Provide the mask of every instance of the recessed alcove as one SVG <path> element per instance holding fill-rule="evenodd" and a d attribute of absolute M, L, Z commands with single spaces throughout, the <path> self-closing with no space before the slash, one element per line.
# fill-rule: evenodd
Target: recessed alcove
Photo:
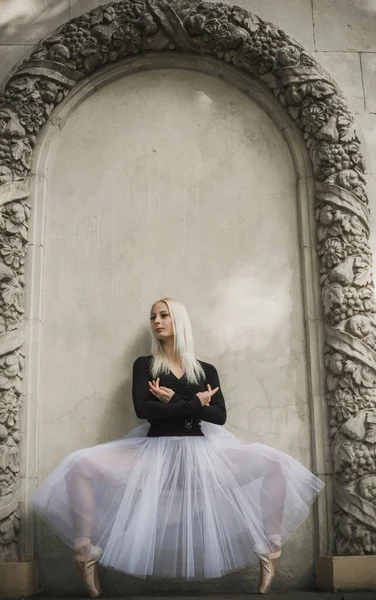
<path fill-rule="evenodd" d="M 185 302 L 192 318 L 198 357 L 217 365 L 229 410 L 227 427 L 245 442 L 259 441 L 284 450 L 312 469 L 323 460 L 322 435 L 312 446 L 312 404 L 320 391 L 319 372 L 312 382 L 312 361 L 308 360 L 319 348 L 312 336 L 316 294 L 305 294 L 315 276 L 310 248 L 312 208 L 309 204 L 312 187 L 310 168 L 301 139 L 285 113 L 261 84 L 242 77 L 236 70 L 217 66 L 208 58 L 197 69 L 198 60 L 187 57 L 149 57 L 106 69 L 78 85 L 72 95 L 57 109 L 39 143 L 33 168 L 35 179 L 30 261 L 33 265 L 28 285 L 30 330 L 38 330 L 33 350 L 39 357 L 38 390 L 34 392 L 37 428 L 35 476 L 41 482 L 65 455 L 76 449 L 122 436 L 137 424 L 131 402 L 131 366 L 138 354 L 149 354 L 148 311 L 152 301 L 166 294 Z M 35 540 L 41 572 L 47 590 L 74 594 L 79 579 L 68 577 L 70 556 L 49 532 L 39 526 Z M 280 582 L 287 576 L 298 586 L 313 582 L 313 559 L 317 553 L 313 514 L 292 538 Z M 114 573 L 107 574 L 110 592 L 124 589 Z M 240 590 L 249 576 L 248 571 L 229 579 Z M 131 579 L 132 590 L 148 589 L 148 583 Z M 205 582 L 205 590 L 216 589 L 216 582 Z M 63 562 L 65 578 L 55 580 Z"/>

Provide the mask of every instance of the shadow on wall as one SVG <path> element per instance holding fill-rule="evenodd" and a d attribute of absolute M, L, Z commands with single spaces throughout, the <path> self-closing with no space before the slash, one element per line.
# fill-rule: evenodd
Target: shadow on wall
<path fill-rule="evenodd" d="M 226 279 L 221 279 L 211 292 L 210 309 L 205 316 L 202 326 L 207 328 L 206 335 L 214 338 L 214 347 L 221 347 L 232 353 L 236 348 L 236 353 L 241 355 L 251 346 L 253 355 L 273 354 L 273 348 L 277 344 L 277 352 L 281 349 L 276 337 L 282 330 L 291 333 L 286 327 L 294 308 L 291 287 L 295 282 L 291 274 L 291 266 L 278 261 L 273 264 L 269 264 L 267 272 L 256 264 L 243 267 Z M 286 339 L 284 345 L 290 348 L 290 341 Z"/>
<path fill-rule="evenodd" d="M 122 437 L 131 431 L 135 427 L 145 422 L 144 420 L 139 420 L 135 415 L 133 406 L 132 391 L 132 370 L 133 362 L 140 356 L 150 355 L 150 334 L 142 329 L 139 334 L 132 344 L 127 344 L 125 349 L 122 363 L 124 366 L 124 376 L 120 379 L 117 387 L 110 398 L 104 399 L 109 409 L 105 414 L 105 418 L 102 420 L 100 429 L 98 431 L 100 440 L 103 442 L 111 441 Z"/>
<path fill-rule="evenodd" d="M 29 42 L 33 45 L 39 39 L 48 35 L 55 29 L 68 20 L 70 16 L 69 5 L 69 0 L 1 0 L 0 25 L 0 43 L 18 43 Z M 77 5 L 81 0 L 77 0 Z"/>

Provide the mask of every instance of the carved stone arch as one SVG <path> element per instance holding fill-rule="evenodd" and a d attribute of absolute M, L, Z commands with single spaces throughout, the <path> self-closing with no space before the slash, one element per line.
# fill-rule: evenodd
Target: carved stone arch
<path fill-rule="evenodd" d="M 53 109 L 73 90 L 75 85 L 106 65 L 153 52 L 191 53 L 198 56 L 209 55 L 212 59 L 238 69 L 246 77 L 257 79 L 273 94 L 301 132 L 309 152 L 316 191 L 317 255 L 321 266 L 316 287 L 321 286 L 325 338 L 326 394 L 335 471 L 334 500 L 335 551 L 339 554 L 376 554 L 376 510 L 374 490 L 376 486 L 376 312 L 369 242 L 368 205 L 364 174 L 365 168 L 353 117 L 342 95 L 329 75 L 300 45 L 281 30 L 238 7 L 220 3 L 185 0 L 123 0 L 100 7 L 65 24 L 38 45 L 11 76 L 0 96 L 0 484 L 0 559 L 11 560 L 17 557 L 19 462 L 19 409 L 21 404 L 23 368 L 23 297 L 31 177 L 31 158 L 41 127 L 53 117 Z M 318 369 L 316 358 L 311 356 L 312 368 Z"/>

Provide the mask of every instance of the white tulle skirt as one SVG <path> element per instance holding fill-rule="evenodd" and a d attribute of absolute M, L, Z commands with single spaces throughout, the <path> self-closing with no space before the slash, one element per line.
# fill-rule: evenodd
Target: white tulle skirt
<path fill-rule="evenodd" d="M 149 425 L 139 426 L 122 439 L 77 451 L 65 458 L 39 488 L 34 498 L 34 505 L 62 539 L 73 548 L 77 537 L 91 537 L 92 543 L 103 547 L 100 564 L 140 577 L 212 578 L 252 564 L 259 554 L 272 551 L 274 536 L 280 535 L 283 543 L 307 517 L 310 506 L 324 485 L 319 479 L 293 458 L 280 451 L 258 443 L 243 444 L 222 427 L 202 422 L 203 436 L 145 438 Z"/>

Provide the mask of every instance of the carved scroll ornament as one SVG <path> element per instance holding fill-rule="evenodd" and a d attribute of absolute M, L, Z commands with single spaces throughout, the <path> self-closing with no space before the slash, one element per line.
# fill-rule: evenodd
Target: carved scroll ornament
<path fill-rule="evenodd" d="M 0 559 L 12 559 L 16 556 L 19 452 L 18 418 L 21 394 L 24 267 L 27 247 L 27 227 L 30 208 L 27 202 L 31 156 L 41 127 L 76 83 L 104 65 L 141 53 L 169 50 L 210 55 L 262 80 L 286 109 L 301 131 L 310 154 L 316 179 L 317 252 L 320 259 L 320 279 L 325 320 L 327 391 L 335 468 L 335 551 L 339 554 L 376 553 L 376 314 L 369 242 L 369 214 L 364 174 L 365 166 L 352 114 L 334 82 L 319 64 L 295 41 L 277 27 L 238 7 L 220 3 L 186 0 L 124 0 L 100 7 L 61 26 L 52 35 L 40 42 L 12 76 L 0 95 L 0 440 Z"/>

